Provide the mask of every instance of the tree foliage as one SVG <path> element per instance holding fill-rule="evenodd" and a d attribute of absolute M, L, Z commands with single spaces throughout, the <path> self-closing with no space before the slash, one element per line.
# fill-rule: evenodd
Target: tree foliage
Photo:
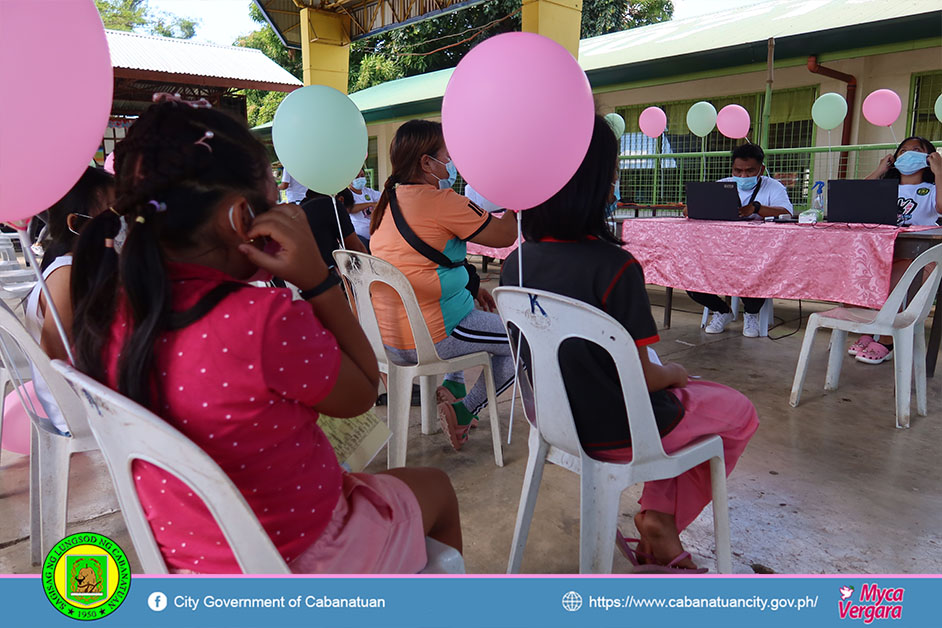
<path fill-rule="evenodd" d="M 259 50 L 297 78 L 301 79 L 302 73 L 301 52 L 286 48 L 254 2 L 249 4 L 250 17 L 260 25 L 259 29 L 236 40 L 235 45 Z M 286 94 L 282 92 L 255 90 L 246 90 L 248 124 L 254 126 L 269 122 L 273 119 L 275 112 Z"/>
<path fill-rule="evenodd" d="M 142 32 L 161 36 L 188 39 L 195 37 L 198 21 L 191 19 L 154 11 L 150 7 L 147 0 L 95 0 L 96 6 L 106 29 Z"/>
<path fill-rule="evenodd" d="M 348 87 L 351 93 L 391 80 L 456 66 L 460 59 L 475 45 L 488 37 L 521 29 L 520 0 L 489 0 L 472 6 L 355 42 L 350 47 L 350 71 Z M 672 0 L 583 0 L 581 36 L 585 38 L 669 20 L 673 12 Z M 259 29 L 237 41 L 236 45 L 257 48 L 299 79 L 302 75 L 300 51 L 287 50 L 254 2 L 249 5 L 251 18 L 260 25 Z M 247 90 L 247 105 L 249 122 L 252 126 L 270 122 L 285 93 Z"/>
<path fill-rule="evenodd" d="M 353 92 L 395 78 L 405 77 L 455 66 L 472 47 L 488 37 L 521 29 L 520 0 L 491 0 L 457 11 L 451 12 L 410 26 L 358 41 L 351 45 L 349 90 Z M 582 14 L 581 37 L 586 38 L 669 20 L 673 12 L 672 0 L 584 0 Z"/>

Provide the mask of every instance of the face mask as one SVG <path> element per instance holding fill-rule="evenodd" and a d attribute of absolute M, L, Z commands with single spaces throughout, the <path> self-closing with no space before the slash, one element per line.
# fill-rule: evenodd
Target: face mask
<path fill-rule="evenodd" d="M 429 155 L 431 159 L 445 166 L 449 177 L 445 179 L 439 179 L 439 189 L 447 189 L 453 187 L 454 184 L 457 178 L 457 172 L 456 168 L 451 160 L 445 163 Z"/>
<path fill-rule="evenodd" d="M 365 187 L 366 183 L 366 177 L 358 177 L 353 180 L 352 185 L 353 189 L 357 190 L 361 190 Z"/>
<path fill-rule="evenodd" d="M 927 160 L 928 154 L 916 151 L 906 151 L 897 158 L 894 163 L 895 168 L 901 173 L 905 175 L 911 175 L 927 167 Z"/>
<path fill-rule="evenodd" d="M 751 177 L 732 177 L 736 182 L 737 186 L 739 190 L 750 190 L 754 188 L 758 182 L 758 176 L 753 176 Z"/>

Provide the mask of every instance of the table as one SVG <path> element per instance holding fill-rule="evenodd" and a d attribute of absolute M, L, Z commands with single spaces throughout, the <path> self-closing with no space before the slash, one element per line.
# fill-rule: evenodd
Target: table
<path fill-rule="evenodd" d="M 745 222 L 694 221 L 681 218 L 653 218 L 624 221 L 622 237 L 627 247 L 642 264 L 647 282 L 668 287 L 664 326 L 669 327 L 673 288 L 752 297 L 832 301 L 879 309 L 889 294 L 893 258 L 913 258 L 933 245 L 942 243 L 942 229 L 929 227 L 851 226 L 839 224 L 804 225 Z M 927 374 L 934 374 L 942 331 L 942 315 L 935 315 L 927 354 Z"/>

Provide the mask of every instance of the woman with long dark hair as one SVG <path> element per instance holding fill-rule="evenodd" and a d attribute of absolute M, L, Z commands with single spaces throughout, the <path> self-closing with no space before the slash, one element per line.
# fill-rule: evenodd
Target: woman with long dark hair
<path fill-rule="evenodd" d="M 490 353 L 498 395 L 512 384 L 514 367 L 507 337 L 491 296 L 486 289 L 474 286 L 464 261 L 467 241 L 495 247 L 510 246 L 516 238 L 516 221 L 511 211 L 498 220 L 452 189 L 457 173 L 446 148 L 441 123 L 412 119 L 398 129 L 390 149 L 392 172 L 371 218 L 370 247 L 372 254 L 392 263 L 404 273 L 412 285 L 430 333 L 440 357 L 447 358 L 483 351 Z M 470 427 L 477 423 L 477 414 L 488 404 L 483 376 L 466 395 L 462 373 L 446 376 L 445 385 L 438 389 L 438 414 L 443 431 L 454 449 L 459 450 L 467 440 Z M 415 345 L 404 309 L 397 295 L 390 287 L 377 285 L 373 290 L 373 300 L 385 345 L 404 361 L 415 361 Z M 484 310 L 474 309 L 475 299 Z"/>
<path fill-rule="evenodd" d="M 399 469 L 378 475 L 344 473 L 317 420 L 319 411 L 338 417 L 356 416 L 372 406 L 378 381 L 376 357 L 317 248 L 302 209 L 293 204 L 275 206 L 277 191 L 263 147 L 241 122 L 204 104 L 166 95 L 142 114 L 116 149 L 117 203 L 83 229 L 74 263 L 76 367 L 152 411 L 206 451 L 235 483 L 291 569 L 299 573 L 409 573 L 424 567 L 426 534 L 461 550 L 461 535 L 456 498 L 446 475 L 434 469 Z M 238 571 L 238 565 L 208 510 L 174 474 L 139 460 L 133 470 L 139 495 L 164 558 L 171 570 L 219 573 Z M 261 270 L 297 285 L 304 300 L 293 301 L 287 289 L 252 288 L 247 282 Z M 121 216 L 130 227 L 119 257 L 114 248 Z"/>
<path fill-rule="evenodd" d="M 570 181 L 551 199 L 523 213 L 523 286 L 573 297 L 608 313 L 626 328 L 636 343 L 654 413 L 665 451 L 670 453 L 710 434 L 722 436 L 727 473 L 731 472 L 759 423 L 754 407 L 744 395 L 726 386 L 700 380 L 689 381 L 685 368 L 677 363 L 662 364 L 650 358 L 646 348 L 660 340 L 647 297 L 642 267 L 607 226 L 606 214 L 618 145 L 605 119 L 598 115 L 586 157 Z M 596 459 L 618 462 L 632 459 L 628 419 L 614 362 L 607 352 L 588 342 L 571 339 L 560 348 L 560 365 L 582 447 Z M 641 511 L 633 518 L 640 535 L 636 547 L 621 546 L 631 560 L 686 571 L 697 569 L 689 553 L 684 551 L 679 535 L 711 500 L 709 465 L 701 465 L 673 479 L 646 483 L 640 501 Z M 518 285 L 519 258 L 516 251 L 505 261 L 500 282 L 505 285 Z"/>

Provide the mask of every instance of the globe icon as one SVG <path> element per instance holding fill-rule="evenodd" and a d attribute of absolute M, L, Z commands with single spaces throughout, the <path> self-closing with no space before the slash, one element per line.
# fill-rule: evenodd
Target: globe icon
<path fill-rule="evenodd" d="M 562 596 L 562 604 L 565 609 L 570 612 L 574 612 L 579 610 L 583 604 L 583 600 L 580 594 L 574 591 L 569 591 Z"/>

